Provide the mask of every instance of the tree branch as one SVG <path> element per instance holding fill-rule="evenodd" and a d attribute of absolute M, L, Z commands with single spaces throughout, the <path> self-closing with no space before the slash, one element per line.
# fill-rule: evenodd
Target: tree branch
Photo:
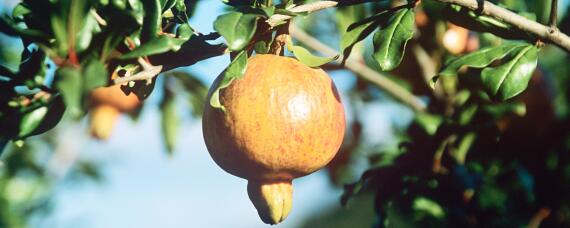
<path fill-rule="evenodd" d="M 526 18 L 520 15 L 501 7 L 487 1 L 469 0 L 434 0 L 439 2 L 455 4 L 469 9 L 475 11 L 479 12 L 484 15 L 490 16 L 512 25 L 521 30 L 533 34 L 542 40 L 542 41 L 551 43 L 563 49 L 568 52 L 570 52 L 570 37 L 554 28 L 549 27 L 532 20 Z"/>
<path fill-rule="evenodd" d="M 570 37 L 567 35 L 559 31 L 554 27 L 546 26 L 535 21 L 526 18 L 509 10 L 496 5 L 488 1 L 470 0 L 434 0 L 443 3 L 449 3 L 459 5 L 480 13 L 484 15 L 490 16 L 510 24 L 523 31 L 533 34 L 545 42 L 551 43 L 563 49 L 568 52 L 570 52 Z M 288 10 L 295 13 L 306 12 L 312 12 L 341 5 L 354 4 L 362 3 L 367 1 L 357 1 L 353 2 L 342 0 L 331 1 L 329 0 L 324 0 L 293 7 Z M 275 14 L 266 21 L 272 26 L 278 25 L 284 20 L 292 19 L 292 16 Z M 553 4 L 557 5 L 557 1 L 553 0 Z"/>
<path fill-rule="evenodd" d="M 551 8 L 549 22 L 549 26 L 552 28 L 556 28 L 557 26 L 557 18 L 558 4 L 558 0 L 552 0 L 551 3 Z"/>
<path fill-rule="evenodd" d="M 346 68 L 354 72 L 357 76 L 362 78 L 386 91 L 396 99 L 407 105 L 417 112 L 422 112 L 426 110 L 426 105 L 416 97 L 401 86 L 390 80 L 385 76 L 379 73 L 360 62 L 349 59 L 344 63 Z M 290 30 L 290 35 L 308 47 L 328 56 L 334 56 L 338 54 L 337 52 L 303 31 L 294 25 L 291 25 Z M 342 57 L 339 57 L 337 61 L 340 64 Z"/>

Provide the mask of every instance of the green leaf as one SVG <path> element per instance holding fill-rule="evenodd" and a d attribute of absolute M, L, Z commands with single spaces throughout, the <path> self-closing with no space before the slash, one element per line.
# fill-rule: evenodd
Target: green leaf
<path fill-rule="evenodd" d="M 81 74 L 79 70 L 74 68 L 68 67 L 59 68 L 56 72 L 56 77 L 58 80 L 55 85 L 55 86 L 61 93 L 63 97 L 65 104 L 69 109 L 70 114 L 74 117 L 79 117 L 82 113 L 81 109 L 82 93 L 82 83 Z"/>
<path fill-rule="evenodd" d="M 269 52 L 270 48 L 270 44 L 269 44 L 264 41 L 259 41 L 254 44 L 254 49 L 256 53 L 261 54 L 267 54 Z"/>
<path fill-rule="evenodd" d="M 423 128 L 426 133 L 430 135 L 434 135 L 437 131 L 439 127 L 443 122 L 443 118 L 441 116 L 428 113 L 418 113 L 416 116 L 414 121 L 421 127 Z"/>
<path fill-rule="evenodd" d="M 108 20 L 113 22 L 102 28 L 103 30 L 99 33 L 95 34 L 93 40 L 90 44 L 89 50 L 87 51 L 93 55 L 100 56 L 103 62 L 115 48 L 119 44 L 124 41 L 125 37 L 131 34 L 135 31 L 139 29 L 139 25 L 134 15 L 113 9 L 108 15 L 109 19 Z"/>
<path fill-rule="evenodd" d="M 221 35 L 226 39 L 229 49 L 233 51 L 237 51 L 241 50 L 246 47 L 252 38 L 255 32 L 257 25 L 257 16 L 250 14 L 244 14 L 240 12 L 232 12 L 219 16 L 218 16 L 214 23 L 214 29 Z"/>
<path fill-rule="evenodd" d="M 161 26 L 162 20 L 161 16 L 162 14 L 162 9 L 160 0 L 146 0 L 142 2 L 144 11 L 143 24 L 140 36 L 142 42 L 146 42 L 152 39 L 157 37 Z"/>
<path fill-rule="evenodd" d="M 22 137 L 30 134 L 39 126 L 46 115 L 48 111 L 48 107 L 44 106 L 36 109 L 24 115 L 20 123 L 20 129 L 18 135 L 18 137 Z"/>
<path fill-rule="evenodd" d="M 343 52 L 345 60 L 349 57 L 353 47 L 355 45 L 360 41 L 364 39 L 373 32 L 376 28 L 382 21 L 386 20 L 386 16 L 388 16 L 390 11 L 384 11 L 370 17 L 357 21 L 353 23 L 347 24 L 346 21 L 354 21 L 354 18 L 358 17 L 365 14 L 364 8 L 359 7 L 355 6 L 350 6 L 352 7 L 347 7 L 337 10 L 337 20 L 338 26 L 341 31 L 341 36 L 340 47 Z"/>
<path fill-rule="evenodd" d="M 415 13 L 413 9 L 404 8 L 398 11 L 391 16 L 386 27 L 382 28 L 377 32 L 375 33 L 373 41 L 374 47 L 374 52 L 373 56 L 379 64 L 381 70 L 386 71 L 392 70 L 398 66 L 402 60 L 404 53 L 407 41 L 413 38 L 415 22 Z"/>
<path fill-rule="evenodd" d="M 1 136 L 0 137 L 0 157 L 3 153 L 3 149 L 4 150 L 9 141 L 9 140 Z"/>
<path fill-rule="evenodd" d="M 515 101 L 517 102 L 505 102 L 494 104 L 492 104 L 484 106 L 484 111 L 489 114 L 496 119 L 500 119 L 501 118 L 507 114 L 514 114 L 518 116 L 525 116 L 527 112 L 525 103 L 520 101 Z"/>
<path fill-rule="evenodd" d="M 24 3 L 20 3 L 16 5 L 12 11 L 12 17 L 18 20 L 23 20 L 23 17 L 26 15 L 30 14 L 32 12 Z"/>
<path fill-rule="evenodd" d="M 43 133 L 51 129 L 59 123 L 65 110 L 65 107 L 63 103 L 62 97 L 58 95 L 54 95 L 47 100 L 35 101 L 28 106 L 16 113 L 12 113 L 12 117 L 7 117 L 2 124 L 9 126 L 14 132 L 3 135 L 16 140 Z"/>
<path fill-rule="evenodd" d="M 48 45 L 50 37 L 45 33 L 39 30 L 26 28 L 22 28 L 16 25 L 14 21 L 8 18 L 0 16 L 0 32 L 1 32 L 7 35 L 14 36 L 20 36 L 25 39 L 36 42 L 41 44 Z"/>
<path fill-rule="evenodd" d="M 170 9 L 175 5 L 177 0 L 163 0 L 162 8 L 162 12 L 164 12 Z"/>
<path fill-rule="evenodd" d="M 108 78 L 107 71 L 104 65 L 100 61 L 96 60 L 91 60 L 85 64 L 84 76 L 85 78 L 84 89 L 88 91 L 93 89 L 97 87 L 105 86 L 107 84 Z"/>
<path fill-rule="evenodd" d="M 199 117 L 202 115 L 204 106 L 204 101 L 207 96 L 208 89 L 203 82 L 202 82 L 195 76 L 187 72 L 177 71 L 167 73 L 167 76 L 176 78 L 180 84 L 184 87 L 186 92 L 188 92 L 188 102 L 192 109 L 192 113 L 195 117 Z"/>
<path fill-rule="evenodd" d="M 338 59 L 339 55 L 338 55 L 331 57 L 325 57 L 315 56 L 311 54 L 308 50 L 300 46 L 296 46 L 291 44 L 291 42 L 288 42 L 288 49 L 294 54 L 297 59 L 306 65 L 310 67 L 318 67 L 325 64 L 335 60 Z"/>
<path fill-rule="evenodd" d="M 497 67 L 491 67 L 484 69 L 481 73 L 481 79 L 488 94 L 492 97 L 497 97 L 501 100 L 506 100 L 519 94 L 527 88 L 529 81 L 537 65 L 538 53 L 538 48 L 533 45 L 527 45 L 523 47 L 519 47 L 509 54 L 508 61 Z"/>
<path fill-rule="evenodd" d="M 225 112 L 225 108 L 221 102 L 219 98 L 219 94 L 221 90 L 227 87 L 236 79 L 241 79 L 245 73 L 247 66 L 247 55 L 245 51 L 241 51 L 232 61 L 230 64 L 222 74 L 223 74 L 217 87 L 213 90 L 212 95 L 210 99 L 210 105 L 215 108 L 218 108 Z"/>
<path fill-rule="evenodd" d="M 180 122 L 180 118 L 177 114 L 176 106 L 173 92 L 165 88 L 165 94 L 161 105 L 162 117 L 161 115 L 162 133 L 163 137 L 168 153 L 172 155 L 177 139 L 179 126 Z"/>
<path fill-rule="evenodd" d="M 166 35 L 162 35 L 152 39 L 146 43 L 123 55 L 118 58 L 123 59 L 130 59 L 137 58 L 143 56 L 149 56 L 164 53 L 170 51 L 176 51 L 180 49 L 185 40 L 174 38 Z"/>
<path fill-rule="evenodd" d="M 503 58 L 511 52 L 516 49 L 527 45 L 527 43 L 517 42 L 510 42 L 494 47 L 490 47 L 479 50 L 462 56 L 454 59 L 447 63 L 439 73 L 437 76 L 432 79 L 431 87 L 434 87 L 437 80 L 440 76 L 456 76 L 459 70 L 464 66 L 474 68 L 483 68 L 489 65 L 495 61 Z"/>
<path fill-rule="evenodd" d="M 271 6 L 267 7 L 264 7 L 260 9 L 264 12 L 264 15 L 268 18 L 274 15 L 276 10 L 275 6 Z"/>
<path fill-rule="evenodd" d="M 177 38 L 181 39 L 186 41 L 190 39 L 194 32 L 194 30 L 189 24 L 185 23 L 179 26 L 176 31 Z"/>
<path fill-rule="evenodd" d="M 414 201 L 412 206 L 414 210 L 424 211 L 426 212 L 435 218 L 442 219 L 444 218 L 445 214 L 445 213 L 442 207 L 436 202 L 430 199 L 423 197 L 417 197 Z"/>
<path fill-rule="evenodd" d="M 80 43 L 86 35 L 91 37 L 91 34 L 80 33 L 81 29 L 84 28 L 88 15 L 89 10 L 91 9 L 92 1 L 65 0 L 61 0 L 54 3 L 55 12 L 51 14 L 51 18 L 50 19 L 53 33 L 55 37 L 55 42 L 57 46 L 58 54 L 64 57 L 71 48 L 76 49 L 76 45 L 80 44 Z"/>

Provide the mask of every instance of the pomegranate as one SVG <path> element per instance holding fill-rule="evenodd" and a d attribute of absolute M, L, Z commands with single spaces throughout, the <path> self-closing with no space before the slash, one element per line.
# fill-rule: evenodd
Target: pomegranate
<path fill-rule="evenodd" d="M 292 179 L 312 173 L 326 165 L 336 154 L 342 142 L 345 129 L 345 117 L 344 110 L 334 83 L 323 70 L 310 68 L 292 58 L 273 55 L 263 55 L 259 54 L 250 58 L 244 77 L 233 81 L 230 86 L 221 90 L 219 96 L 220 102 L 225 106 L 225 111 L 206 105 L 203 118 L 203 134 L 209 152 L 214 161 L 223 169 L 229 173 L 248 180 L 248 194 L 262 220 L 269 224 L 276 224 L 284 220 L 291 209 L 292 201 Z M 223 72 L 215 81 L 209 92 L 208 99 L 212 96 L 213 90 L 217 88 L 222 78 Z"/>

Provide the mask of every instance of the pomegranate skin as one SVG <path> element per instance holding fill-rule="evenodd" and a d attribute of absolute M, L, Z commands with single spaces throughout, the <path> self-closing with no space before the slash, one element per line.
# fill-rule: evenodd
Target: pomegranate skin
<path fill-rule="evenodd" d="M 207 148 L 214 161 L 223 169 L 229 173 L 245 179 L 265 182 L 286 181 L 309 174 L 325 166 L 334 156 L 341 145 L 345 129 L 345 117 L 344 110 L 334 83 L 323 70 L 310 68 L 292 58 L 272 55 L 258 55 L 250 57 L 244 78 L 233 80 L 230 86 L 221 90 L 219 98 L 226 112 L 206 104 L 203 119 L 203 132 Z M 221 74 L 215 81 L 208 94 L 208 100 L 221 81 Z"/>

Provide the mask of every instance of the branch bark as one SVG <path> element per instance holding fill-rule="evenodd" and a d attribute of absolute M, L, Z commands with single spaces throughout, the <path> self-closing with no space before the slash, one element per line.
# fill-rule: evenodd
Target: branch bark
<path fill-rule="evenodd" d="M 455 4 L 479 12 L 484 15 L 490 16 L 512 25 L 521 30 L 533 34 L 545 42 L 551 43 L 563 49 L 567 52 L 570 52 L 570 37 L 556 29 L 526 18 L 509 10 L 496 5 L 487 1 L 469 0 L 434 0 L 443 3 Z"/>
<path fill-rule="evenodd" d="M 361 62 L 355 61 L 349 58 L 345 63 L 346 68 L 354 72 L 357 76 L 362 78 L 386 91 L 396 99 L 407 105 L 417 112 L 424 112 L 426 109 L 426 105 L 411 93 L 389 79 L 385 76 L 370 68 Z M 303 31 L 299 28 L 292 24 L 290 27 L 290 35 L 308 47 L 317 51 L 327 56 L 334 56 L 338 54 L 335 50 L 327 46 L 318 40 Z M 338 58 L 337 63 L 341 63 L 342 56 Z"/>
<path fill-rule="evenodd" d="M 553 44 L 561 48 L 570 53 L 570 37 L 555 28 L 541 24 L 537 22 L 526 18 L 509 10 L 496 5 L 488 1 L 470 0 L 434 0 L 443 3 L 455 4 L 479 12 L 484 15 L 490 16 L 503 21 L 514 26 L 519 29 L 532 34 L 536 36 L 545 42 Z M 307 4 L 296 6 L 289 9 L 292 12 L 300 13 L 301 12 L 312 12 L 341 5 L 352 4 L 347 1 L 340 0 L 334 1 L 327 0 L 325 1 L 319 1 Z M 271 17 L 266 21 L 272 26 L 277 25 L 285 20 L 291 19 L 291 16 L 277 14 Z"/>

